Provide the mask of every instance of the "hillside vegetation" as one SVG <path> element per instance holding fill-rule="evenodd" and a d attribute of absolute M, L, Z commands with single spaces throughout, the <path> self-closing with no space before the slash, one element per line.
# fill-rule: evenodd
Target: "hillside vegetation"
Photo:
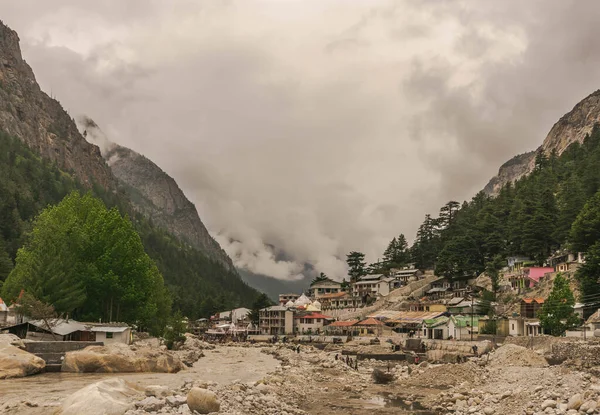
<path fill-rule="evenodd" d="M 32 221 L 46 207 L 57 204 L 74 190 L 87 191 L 73 176 L 58 169 L 56 165 L 48 162 L 35 154 L 20 140 L 0 132 L 0 283 L 4 282 L 13 268 L 18 249 L 26 243 L 32 230 Z M 157 228 L 140 214 L 132 214 L 133 226 L 140 237 L 145 251 L 157 266 L 169 291 L 173 308 L 192 318 L 209 315 L 227 308 L 243 305 L 249 306 L 259 293 L 247 285 L 232 271 L 209 259 L 199 251 L 188 246 Z M 122 215 L 131 214 L 126 198 L 121 193 L 107 192 L 100 186 L 93 185 L 91 192 L 109 207 L 116 207 Z M 85 317 L 103 313 L 105 305 L 94 305 L 88 300 L 75 310 L 73 317 Z M 4 290 L 5 300 L 10 301 L 14 294 L 14 287 L 9 291 Z"/>

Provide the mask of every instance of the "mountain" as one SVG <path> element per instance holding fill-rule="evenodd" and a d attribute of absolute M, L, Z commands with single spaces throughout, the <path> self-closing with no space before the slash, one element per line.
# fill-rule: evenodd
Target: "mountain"
<path fill-rule="evenodd" d="M 108 190 L 114 190 L 116 182 L 100 153 L 98 147 L 89 144 L 79 132 L 74 121 L 62 107 L 60 103 L 42 91 L 37 83 L 31 67 L 22 59 L 18 34 L 0 22 L 0 129 L 10 135 L 20 138 L 31 149 L 45 159 L 56 163 L 61 170 L 73 173 L 88 189 L 95 183 Z"/>
<path fill-rule="evenodd" d="M 595 124 L 600 122 L 600 89 L 581 101 L 569 112 L 562 117 L 553 126 L 542 144 L 537 150 L 516 156 L 501 166 L 498 173 L 484 188 L 484 192 L 490 195 L 497 195 L 499 191 L 506 183 L 515 181 L 533 171 L 536 153 L 543 152 L 548 156 L 553 152 L 560 156 L 573 142 L 582 143 L 585 137 L 590 134 Z"/>
<path fill-rule="evenodd" d="M 8 157 L 0 158 L 2 164 L 0 171 L 0 266 L 5 274 L 31 227 L 31 221 L 46 205 L 56 203 L 71 190 L 90 191 L 110 207 L 116 207 L 124 214 L 129 215 L 141 238 L 146 251 L 156 263 L 173 298 L 173 308 L 180 310 L 189 317 L 205 316 L 225 308 L 251 305 L 258 292 L 243 282 L 227 255 L 210 236 L 200 219 L 193 204 L 186 199 L 174 180 L 148 159 L 126 148 L 114 145 L 108 149 L 100 142 L 90 143 L 78 129 L 75 121 L 56 100 L 41 91 L 31 68 L 22 58 L 17 34 L 0 22 L 0 146 L 9 150 Z M 99 146 L 106 151 L 110 166 L 105 160 Z M 95 124 L 89 119 L 91 131 Z M 86 132 L 92 142 L 93 135 Z"/>
<path fill-rule="evenodd" d="M 119 188 L 126 194 L 135 210 L 150 220 L 155 225 L 180 239 L 195 248 L 201 251 L 210 258 L 220 263 L 229 270 L 235 272 L 235 268 L 231 260 L 225 252 L 209 233 L 200 218 L 194 204 L 188 200 L 174 179 L 167 174 L 156 164 L 144 156 L 128 148 L 110 142 L 95 122 L 88 117 L 79 117 L 77 121 L 83 134 L 87 140 L 100 146 L 102 154 L 118 182 Z"/>
<path fill-rule="evenodd" d="M 253 273 L 249 271 L 241 269 L 237 269 L 243 281 L 268 295 L 273 301 L 278 302 L 279 294 L 288 293 L 293 293 L 300 294 L 303 292 L 309 287 L 311 279 L 310 277 L 306 277 L 300 280 L 292 281 L 282 280 L 260 274 Z"/>

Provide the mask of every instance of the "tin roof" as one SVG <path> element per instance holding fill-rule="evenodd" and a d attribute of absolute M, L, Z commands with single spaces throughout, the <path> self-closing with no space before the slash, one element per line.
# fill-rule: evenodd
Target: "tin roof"
<path fill-rule="evenodd" d="M 337 321 L 332 323 L 327 327 L 347 327 L 355 325 L 358 321 L 356 320 L 352 320 L 354 321 Z"/>
<path fill-rule="evenodd" d="M 29 323 L 37 327 L 47 331 L 52 331 L 54 333 L 63 336 L 70 334 L 77 331 L 90 331 L 89 327 L 77 321 L 73 320 L 53 319 L 48 321 L 52 329 L 49 330 L 44 322 L 40 320 L 36 321 L 29 321 Z"/>
<path fill-rule="evenodd" d="M 374 318 L 368 318 L 366 319 L 361 321 L 357 323 L 356 324 L 356 325 L 365 326 L 377 326 L 382 325 L 384 324 L 380 321 Z"/>

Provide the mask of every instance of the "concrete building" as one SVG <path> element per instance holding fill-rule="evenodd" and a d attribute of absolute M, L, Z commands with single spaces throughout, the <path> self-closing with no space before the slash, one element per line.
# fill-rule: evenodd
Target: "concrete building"
<path fill-rule="evenodd" d="M 94 333 L 95 341 L 102 342 L 105 344 L 117 343 L 132 344 L 132 336 L 131 329 L 127 324 L 110 323 L 105 325 L 101 324 L 91 326 L 91 331 Z"/>
<path fill-rule="evenodd" d="M 522 298 L 520 306 L 520 316 L 524 318 L 537 318 L 538 310 L 543 306 L 544 302 L 544 298 Z"/>
<path fill-rule="evenodd" d="M 335 281 L 329 280 L 321 281 L 316 283 L 309 288 L 310 295 L 312 299 L 318 299 L 320 300 L 322 296 L 329 294 L 337 293 L 342 291 L 341 287 L 341 283 Z"/>
<path fill-rule="evenodd" d="M 370 278 L 372 279 L 364 279 L 353 284 L 352 285 L 352 295 L 355 297 L 361 297 L 368 296 L 372 297 L 383 296 L 387 296 L 390 291 L 390 283 L 393 279 L 382 278 L 377 280 Z"/>
<path fill-rule="evenodd" d="M 448 335 L 453 337 L 453 339 L 458 340 L 469 340 L 472 336 L 476 339 L 479 332 L 479 316 L 475 315 L 464 316 L 462 315 L 452 315 L 449 320 L 448 325 Z"/>
<path fill-rule="evenodd" d="M 329 324 L 334 318 L 315 312 L 307 314 L 295 316 L 294 321 L 294 332 L 300 334 L 318 334 L 322 333 L 325 326 Z"/>
<path fill-rule="evenodd" d="M 283 306 L 272 306 L 259 311 L 259 329 L 261 334 L 268 335 L 282 335 L 293 334 L 294 330 L 293 325 L 293 321 L 294 313 Z"/>
<path fill-rule="evenodd" d="M 341 309 L 353 308 L 357 308 L 362 304 L 362 300 L 353 296 L 346 292 L 340 292 L 338 293 L 328 294 L 321 297 L 320 299 L 322 310 Z"/>

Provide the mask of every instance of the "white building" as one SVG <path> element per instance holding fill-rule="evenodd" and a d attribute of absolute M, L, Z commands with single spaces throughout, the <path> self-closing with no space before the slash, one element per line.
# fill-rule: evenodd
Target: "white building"
<path fill-rule="evenodd" d="M 91 331 L 95 334 L 95 340 L 99 342 L 104 342 L 104 344 L 118 343 L 131 344 L 132 340 L 131 328 L 126 325 L 106 324 L 108 325 L 95 325 L 91 327 Z"/>
<path fill-rule="evenodd" d="M 293 312 L 282 306 L 272 306 L 259 311 L 259 325 L 260 333 L 266 335 L 280 335 L 293 334 Z"/>
<path fill-rule="evenodd" d="M 309 314 L 297 316 L 294 319 L 294 323 L 295 327 L 294 331 L 299 334 L 313 334 L 322 333 L 324 326 L 330 321 L 334 318 L 318 313 L 314 312 Z"/>

